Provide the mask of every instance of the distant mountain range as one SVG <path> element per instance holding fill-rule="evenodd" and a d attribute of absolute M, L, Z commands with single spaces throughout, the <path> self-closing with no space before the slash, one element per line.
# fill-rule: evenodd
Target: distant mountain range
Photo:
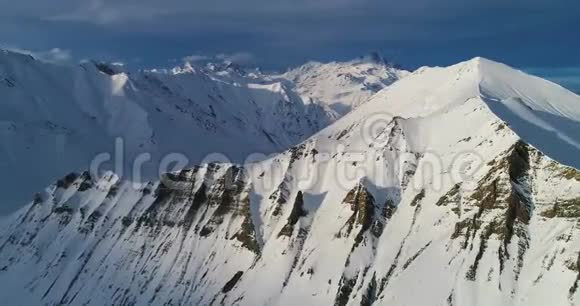
<path fill-rule="evenodd" d="M 126 72 L 118 65 L 88 62 L 75 66 L 63 66 L 41 62 L 29 56 L 2 50 L 0 54 L 0 114 L 0 135 L 1 185 L 13 185 L 3 197 L 9 203 L 23 203 L 33 193 L 73 169 L 87 169 L 98 154 L 103 152 L 114 153 L 115 139 L 119 136 L 123 141 L 125 160 L 130 161 L 143 152 L 153 155 L 144 170 L 147 179 L 158 177 L 157 171 L 160 160 L 168 153 L 183 153 L 193 166 L 211 153 L 220 153 L 233 162 L 241 162 L 252 153 L 268 154 L 281 151 L 299 143 L 336 120 L 342 115 L 332 110 L 333 100 L 318 98 L 287 79 L 286 75 L 278 76 L 264 75 L 256 71 L 249 72 L 232 63 L 210 64 L 198 67 L 189 64 L 167 71 Z M 383 63 L 357 61 L 357 63 L 333 63 L 341 71 L 333 71 L 307 83 L 309 87 L 318 83 L 335 88 L 341 82 L 349 84 L 350 95 L 359 102 L 383 87 L 368 89 L 364 79 L 352 80 L 347 68 L 352 66 L 353 74 L 377 74 L 387 71 Z M 131 174 L 132 164 L 122 164 L 125 175 Z M 114 167 L 111 162 L 103 165 L 109 169 Z"/>

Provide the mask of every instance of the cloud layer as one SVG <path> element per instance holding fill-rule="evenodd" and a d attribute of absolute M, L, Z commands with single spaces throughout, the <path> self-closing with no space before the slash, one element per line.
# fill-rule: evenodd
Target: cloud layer
<path fill-rule="evenodd" d="M 236 60 L 255 62 L 266 67 L 281 68 L 311 59 L 325 60 L 350 58 L 370 50 L 379 49 L 389 58 L 410 67 L 451 63 L 478 55 L 490 57 L 519 66 L 559 66 L 580 65 L 580 60 L 577 55 L 580 43 L 576 37 L 580 28 L 580 2 L 573 0 L 438 0 L 393 1 L 389 0 L 305 0 L 288 1 L 254 0 L 239 1 L 223 0 L 203 1 L 181 0 L 56 0 L 45 2 L 30 0 L 11 1 L 0 0 L 0 42 L 12 43 L 33 49 L 48 49 L 56 44 L 83 57 L 96 57 L 130 62 L 134 57 L 140 57 L 146 65 L 161 65 L 166 58 L 181 58 L 193 54 L 223 54 Z M 236 54 L 243 49 L 247 54 Z"/>

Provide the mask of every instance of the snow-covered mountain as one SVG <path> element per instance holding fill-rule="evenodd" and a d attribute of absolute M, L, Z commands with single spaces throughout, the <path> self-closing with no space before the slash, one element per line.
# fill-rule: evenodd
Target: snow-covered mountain
<path fill-rule="evenodd" d="M 387 63 L 378 53 L 373 53 L 354 60 L 343 62 L 332 62 L 328 63 L 312 62 L 290 70 L 278 77 L 287 79 L 296 84 L 297 91 L 304 97 L 328 106 L 340 115 L 344 115 L 366 101 L 374 94 L 410 73 Z"/>
<path fill-rule="evenodd" d="M 69 174 L 44 190 L 5 223 L 0 240 L 0 299 L 11 305 L 297 305 L 578 305 L 580 301 L 580 171 L 574 168 L 580 166 L 577 144 L 580 140 L 580 97 L 554 84 L 491 61 L 477 58 L 447 68 L 422 68 L 385 89 L 341 119 L 286 152 L 252 164 L 209 163 L 162 176 L 161 180 L 137 184 L 122 180 L 112 173 L 96 178 L 89 173 Z"/>
<path fill-rule="evenodd" d="M 0 185 L 11 187 L 2 190 L 5 203 L 25 201 L 33 193 L 73 169 L 87 169 L 100 153 L 107 152 L 116 162 L 116 137 L 122 139 L 123 161 L 114 163 L 110 161 L 103 165 L 111 169 L 120 166 L 127 176 L 132 170 L 133 160 L 142 153 L 151 153 L 151 160 L 145 163 L 146 178 L 156 177 L 159 161 L 169 153 L 181 153 L 193 164 L 197 164 L 208 154 L 217 153 L 234 162 L 240 162 L 251 153 L 270 153 L 282 151 L 302 141 L 335 120 L 335 113 L 312 101 L 304 102 L 293 90 L 293 86 L 285 81 L 270 80 L 258 74 L 249 74 L 232 64 L 214 64 L 207 67 L 193 67 L 189 64 L 164 72 L 126 72 L 119 66 L 88 62 L 77 66 L 63 66 L 41 62 L 29 56 L 0 50 L 0 173 Z"/>

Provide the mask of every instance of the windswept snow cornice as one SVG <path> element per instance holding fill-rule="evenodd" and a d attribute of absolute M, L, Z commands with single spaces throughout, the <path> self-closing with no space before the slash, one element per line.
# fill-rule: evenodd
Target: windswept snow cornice
<path fill-rule="evenodd" d="M 384 117 L 401 117 L 411 119 L 435 121 L 439 120 L 446 121 L 448 112 L 465 107 L 466 103 L 474 105 L 471 111 L 490 111 L 499 121 L 503 122 L 525 141 L 530 143 L 549 156 L 565 164 L 580 168 L 580 160 L 577 153 L 580 148 L 580 97 L 558 85 L 507 66 L 481 57 L 447 67 L 423 67 L 373 96 L 370 100 L 346 116 L 336 124 L 328 129 L 345 128 L 357 122 L 362 122 L 369 118 L 373 118 L 380 114 Z M 456 121 L 453 130 L 439 131 L 444 134 L 455 133 L 454 129 L 462 129 L 475 123 L 471 122 Z"/>

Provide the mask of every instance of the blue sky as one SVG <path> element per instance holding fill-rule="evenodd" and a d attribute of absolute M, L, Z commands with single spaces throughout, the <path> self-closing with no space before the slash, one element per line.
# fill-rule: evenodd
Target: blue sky
<path fill-rule="evenodd" d="M 47 59 L 57 61 L 77 61 L 89 58 L 121 62 L 141 68 L 164 67 L 175 65 L 188 55 L 192 59 L 214 58 L 229 59 L 269 69 L 283 70 L 311 59 L 324 61 L 349 59 L 373 51 L 380 51 L 385 58 L 411 69 L 424 65 L 447 65 L 477 56 L 488 57 L 558 81 L 566 86 L 580 90 L 580 0 L 419 0 L 396 1 L 384 0 L 297 0 L 293 1 L 263 0 L 228 1 L 224 0 L 201 1 L 193 0 L 55 0 L 49 1 L 27 0 L 12 1 L 0 0 L 0 45 L 6 48 L 27 50 Z"/>

